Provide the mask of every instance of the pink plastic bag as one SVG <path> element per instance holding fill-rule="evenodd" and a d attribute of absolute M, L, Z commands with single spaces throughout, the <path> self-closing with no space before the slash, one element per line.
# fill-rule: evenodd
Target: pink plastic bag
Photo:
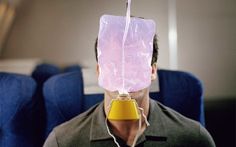
<path fill-rule="evenodd" d="M 153 50 L 153 38 L 155 34 L 155 22 L 152 20 L 143 19 L 139 18 L 131 17 L 128 32 L 127 37 L 124 44 L 124 50 L 122 50 L 122 41 L 124 33 L 126 20 L 125 21 L 125 17 L 121 16 L 103 15 L 100 19 L 100 25 L 98 37 L 98 45 L 97 49 L 98 53 L 98 63 L 100 68 L 99 71 L 100 72 L 98 81 L 100 86 L 107 90 L 112 91 L 119 91 L 134 92 L 148 87 L 151 83 L 151 62 Z"/>

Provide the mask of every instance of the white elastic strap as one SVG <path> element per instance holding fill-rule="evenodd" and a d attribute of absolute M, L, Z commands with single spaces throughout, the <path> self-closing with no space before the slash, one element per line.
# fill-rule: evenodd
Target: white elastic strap
<path fill-rule="evenodd" d="M 135 136 L 133 143 L 131 147 L 135 147 L 136 143 L 138 139 L 141 134 L 142 120 L 142 116 L 143 116 L 147 127 L 151 125 L 150 124 L 147 119 L 147 118 L 144 113 L 144 109 L 138 106 L 137 102 L 136 105 L 141 113 L 138 115 L 140 116 L 138 130 Z M 112 137 L 114 141 L 117 146 L 117 147 L 121 147 L 120 146 L 115 137 L 110 131 L 109 127 L 108 126 L 108 120 L 107 115 L 105 121 L 106 128 L 108 132 L 108 134 Z M 112 100 L 113 102 L 113 98 L 110 103 L 107 107 L 108 110 L 110 111 Z"/>
<path fill-rule="evenodd" d="M 144 118 L 145 122 L 147 126 L 150 126 L 150 124 L 147 119 L 146 115 L 144 113 L 144 109 L 140 107 L 138 107 L 139 111 L 140 109 L 142 113 L 142 115 Z"/>
<path fill-rule="evenodd" d="M 144 117 L 145 122 L 147 126 L 147 127 L 151 125 L 150 124 L 147 119 L 147 118 L 144 113 L 144 109 L 138 106 L 137 102 L 136 101 L 136 106 L 141 112 L 139 115 L 140 117 L 139 122 L 139 127 L 133 142 L 132 147 L 135 147 L 137 141 L 142 132 L 141 128 L 142 130 L 141 126 L 142 128 L 142 116 Z M 142 114 L 141 116 L 140 114 Z"/>
<path fill-rule="evenodd" d="M 139 123 L 138 130 L 134 139 L 133 143 L 131 147 L 135 147 L 137 141 L 141 133 L 141 127 L 142 123 L 141 119 L 142 120 L 140 115 Z"/>

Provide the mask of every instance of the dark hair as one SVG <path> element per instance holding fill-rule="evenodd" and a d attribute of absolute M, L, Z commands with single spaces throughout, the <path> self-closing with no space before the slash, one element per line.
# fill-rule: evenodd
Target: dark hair
<path fill-rule="evenodd" d="M 153 40 L 153 51 L 151 65 L 152 65 L 157 62 L 158 56 L 158 49 L 159 49 L 158 45 L 157 41 L 158 42 L 157 36 L 155 33 Z M 95 46 L 95 53 L 96 61 L 98 61 L 97 52 L 97 51 L 98 37 L 97 39 L 96 37 Z"/>

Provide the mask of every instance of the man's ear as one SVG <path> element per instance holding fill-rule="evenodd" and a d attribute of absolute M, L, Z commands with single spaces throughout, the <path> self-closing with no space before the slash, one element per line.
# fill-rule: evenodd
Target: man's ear
<path fill-rule="evenodd" d="M 157 77 L 157 63 L 154 63 L 152 66 L 151 80 L 154 81 Z"/>
<path fill-rule="evenodd" d="M 99 68 L 100 68 L 98 64 L 96 66 L 96 72 L 97 78 L 99 76 L 100 72 Z"/>

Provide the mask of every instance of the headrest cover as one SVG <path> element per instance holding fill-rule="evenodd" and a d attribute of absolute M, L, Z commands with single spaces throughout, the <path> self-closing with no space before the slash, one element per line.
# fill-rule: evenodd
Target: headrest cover
<path fill-rule="evenodd" d="M 149 20 L 140 18 L 131 17 L 128 32 L 127 37 L 124 44 L 124 51 L 122 48 L 122 41 L 124 33 L 126 22 L 125 17 L 121 16 L 103 15 L 100 19 L 100 25 L 98 37 L 98 44 L 97 48 L 98 56 L 99 72 L 100 72 L 98 80 L 100 86 L 107 90 L 112 91 L 121 91 L 125 89 L 128 92 L 132 92 L 137 91 L 143 89 L 147 87 L 151 84 L 151 62 L 153 50 L 153 40 L 155 33 L 155 23 L 153 20 Z"/>

